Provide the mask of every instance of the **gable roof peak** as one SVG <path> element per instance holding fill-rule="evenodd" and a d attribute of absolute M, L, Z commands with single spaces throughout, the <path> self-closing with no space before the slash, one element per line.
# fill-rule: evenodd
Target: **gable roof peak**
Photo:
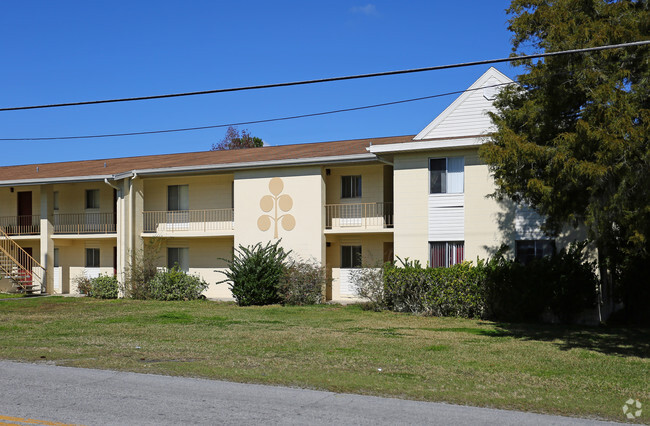
<path fill-rule="evenodd" d="M 439 115 L 420 132 L 414 139 L 415 141 L 427 139 L 432 139 L 481 135 L 491 132 L 492 125 L 487 112 L 494 111 L 493 101 L 501 86 L 507 84 L 513 83 L 513 81 L 494 67 L 490 67 L 487 71 L 482 74 L 467 90 L 460 95 Z"/>

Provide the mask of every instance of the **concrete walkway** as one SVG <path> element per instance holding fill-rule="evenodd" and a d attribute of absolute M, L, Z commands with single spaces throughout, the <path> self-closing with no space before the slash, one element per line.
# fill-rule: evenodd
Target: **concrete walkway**
<path fill-rule="evenodd" d="M 0 424 L 47 425 L 77 424 L 94 425 L 230 424 L 239 425 L 265 424 L 310 425 L 408 425 L 412 424 L 433 425 L 566 425 L 611 424 L 589 420 L 437 403 L 422 402 L 280 387 L 132 373 L 63 367 L 45 364 L 34 364 L 0 361 Z"/>

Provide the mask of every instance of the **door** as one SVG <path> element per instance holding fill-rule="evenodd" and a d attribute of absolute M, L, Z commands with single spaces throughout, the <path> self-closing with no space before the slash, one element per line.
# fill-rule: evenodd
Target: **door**
<path fill-rule="evenodd" d="M 18 192 L 17 195 L 18 196 L 17 203 L 17 215 L 18 233 L 32 233 L 32 191 L 26 191 L 24 192 Z"/>

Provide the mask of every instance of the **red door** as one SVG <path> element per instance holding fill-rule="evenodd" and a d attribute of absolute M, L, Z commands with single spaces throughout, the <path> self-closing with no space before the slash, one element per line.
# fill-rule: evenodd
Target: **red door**
<path fill-rule="evenodd" d="M 32 191 L 26 191 L 24 192 L 18 192 L 17 195 L 18 199 L 17 200 L 18 233 L 32 233 Z"/>

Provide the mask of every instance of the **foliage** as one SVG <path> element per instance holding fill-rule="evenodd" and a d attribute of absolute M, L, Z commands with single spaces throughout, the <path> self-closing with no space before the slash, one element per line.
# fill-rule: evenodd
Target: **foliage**
<path fill-rule="evenodd" d="M 110 275 L 103 275 L 103 274 L 91 280 L 91 286 L 90 293 L 87 295 L 100 299 L 116 299 L 118 296 L 118 281 L 116 276 Z"/>
<path fill-rule="evenodd" d="M 201 293 L 208 288 L 208 284 L 201 278 L 195 275 L 189 275 L 176 266 L 169 270 L 167 269 L 158 272 L 148 284 L 148 298 L 158 300 L 193 300 L 201 298 Z"/>
<path fill-rule="evenodd" d="M 78 292 L 86 296 L 102 299 L 114 299 L 118 297 L 118 282 L 117 277 L 103 274 L 94 278 L 90 278 L 84 275 L 79 275 L 73 280 L 77 287 Z"/>
<path fill-rule="evenodd" d="M 92 280 L 84 275 L 78 275 L 73 281 L 76 285 L 79 293 L 87 296 L 91 296 L 92 290 Z"/>
<path fill-rule="evenodd" d="M 589 53 L 556 56 L 534 61 L 517 61 L 527 71 L 517 78 L 518 86 L 502 90 L 495 103 L 498 112 L 491 115 L 497 129 L 490 143 L 481 147 L 481 154 L 493 173 L 498 187 L 497 195 L 528 204 L 547 218 L 546 229 L 555 233 L 567 224 L 585 223 L 590 240 L 596 244 L 604 296 L 612 307 L 612 282 L 621 277 L 626 278 L 624 259 L 637 258 L 647 264 L 650 254 L 650 108 L 648 46 L 640 46 Z M 509 28 L 513 33 L 513 52 L 525 55 L 527 49 L 549 52 L 644 40 L 650 30 L 650 14 L 647 1 L 571 0 L 513 0 L 509 9 Z M 620 281 L 625 285 L 632 285 L 630 281 Z"/>
<path fill-rule="evenodd" d="M 233 126 L 229 126 L 223 139 L 219 143 L 213 144 L 211 149 L 212 151 L 221 150 L 231 150 L 247 148 L 263 147 L 263 141 L 260 137 L 251 136 L 247 130 L 242 130 L 241 133 Z"/>
<path fill-rule="evenodd" d="M 125 269 L 123 287 L 125 297 L 136 299 L 146 299 L 150 297 L 149 283 L 154 278 L 158 271 L 157 264 L 160 258 L 160 254 L 164 241 L 162 238 L 153 238 L 145 240 L 143 248 L 134 253 L 130 256 Z"/>
<path fill-rule="evenodd" d="M 354 286 L 357 296 L 366 300 L 364 307 L 375 311 L 379 311 L 385 308 L 384 291 L 384 269 L 383 268 L 360 268 L 352 270 L 350 277 Z"/>
<path fill-rule="evenodd" d="M 594 273 L 594 265 L 584 258 L 586 242 L 572 244 L 555 255 L 534 260 L 525 265 L 504 256 L 507 247 L 503 247 L 484 267 L 485 281 L 485 302 L 488 310 L 487 315 L 492 318 L 503 321 L 521 321 L 532 322 L 539 321 L 545 313 L 549 313 L 555 318 L 563 322 L 573 322 L 578 314 L 596 305 L 597 297 L 596 287 L 597 279 Z"/>
<path fill-rule="evenodd" d="M 274 243 L 269 242 L 264 246 L 260 243 L 246 247 L 241 245 L 236 249 L 232 260 L 221 259 L 228 263 L 228 270 L 222 273 L 228 278 L 222 282 L 229 282 L 232 294 L 239 306 L 276 304 L 282 301 L 278 293 L 278 285 L 287 265 L 287 258 L 291 251 L 287 252 L 280 246 L 281 239 Z"/>
<path fill-rule="evenodd" d="M 324 293 L 327 280 L 327 275 L 324 267 L 319 263 L 315 261 L 304 261 L 301 260 L 292 262 L 284 271 L 280 279 L 277 289 L 281 302 L 286 305 L 309 305 L 324 303 Z"/>
<path fill-rule="evenodd" d="M 402 267 L 391 265 L 384 268 L 384 300 L 388 309 L 438 316 L 481 317 L 485 309 L 485 303 L 483 295 L 484 271 L 482 264 L 475 266 L 468 262 L 461 263 L 448 268 L 423 268 L 417 263 L 412 263 L 407 261 L 402 262 Z"/>

